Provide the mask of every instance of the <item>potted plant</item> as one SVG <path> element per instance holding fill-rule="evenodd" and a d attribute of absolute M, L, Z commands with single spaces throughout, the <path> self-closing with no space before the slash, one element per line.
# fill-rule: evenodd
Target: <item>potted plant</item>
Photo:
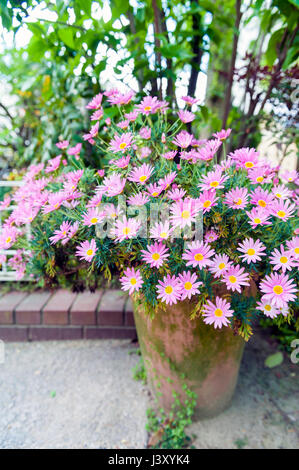
<path fill-rule="evenodd" d="M 0 238 L 0 248 L 5 251 L 13 246 L 20 249 L 18 258 L 11 262 L 21 277 L 26 271 L 38 279 L 47 271 L 48 278 L 55 275 L 57 254 L 66 251 L 75 270 L 87 279 L 101 272 L 110 277 L 112 268 L 118 271 L 122 289 L 131 295 L 134 306 L 137 331 L 150 383 L 164 409 L 170 409 L 174 391 L 183 397 L 185 385 L 197 394 L 198 414 L 203 417 L 215 415 L 228 405 L 235 388 L 244 345 L 252 333 L 252 322 L 260 315 L 290 317 L 298 306 L 296 297 L 298 278 L 298 173 L 292 171 L 281 174 L 284 184 L 278 175 L 279 167 L 274 168 L 252 148 L 237 149 L 226 156 L 225 143 L 231 133 L 230 129 L 215 133 L 210 140 L 202 140 L 182 127 L 199 121 L 190 106 L 196 106 L 196 100 L 187 96 L 182 98 L 187 108 L 179 110 L 175 120 L 167 102 L 146 95 L 137 105 L 133 100 L 133 93 L 123 93 L 114 89 L 95 96 L 86 108 L 93 110 L 91 130 L 82 137 L 97 148 L 110 162 L 101 170 L 85 168 L 80 157 L 81 145 L 71 147 L 68 141 L 57 142 L 60 154 L 45 164 L 31 165 L 23 178 L 26 184 L 12 195 L 17 206 L 5 221 Z M 22 237 L 22 225 L 31 223 L 31 241 Z M 216 157 L 221 151 L 224 159 L 217 164 Z"/>

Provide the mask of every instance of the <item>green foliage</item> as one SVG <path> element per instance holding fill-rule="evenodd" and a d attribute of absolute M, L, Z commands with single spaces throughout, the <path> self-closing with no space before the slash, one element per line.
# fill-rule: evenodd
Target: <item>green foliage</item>
<path fill-rule="evenodd" d="M 132 370 L 134 380 L 139 381 L 140 381 L 144 384 L 146 384 L 147 380 L 147 376 L 146 371 L 144 364 L 143 358 L 141 356 L 138 363 Z"/>
<path fill-rule="evenodd" d="M 279 347 L 284 351 L 290 354 L 293 350 L 291 346 L 292 341 L 298 338 L 299 330 L 299 324 L 298 311 L 294 311 L 294 315 L 288 315 L 287 317 L 279 316 L 273 319 L 267 318 L 262 318 L 260 321 L 260 325 L 270 331 L 272 337 L 276 339 L 279 343 Z"/>
<path fill-rule="evenodd" d="M 184 383 L 183 388 L 186 398 L 182 403 L 177 394 L 173 392 L 174 401 L 172 405 L 170 413 L 166 413 L 163 409 L 159 409 L 158 415 L 153 409 L 148 409 L 147 412 L 148 421 L 146 427 L 147 430 L 151 435 L 149 443 L 149 448 L 164 449 L 180 449 L 190 447 L 192 443 L 192 438 L 186 434 L 186 427 L 190 425 L 195 411 L 197 395 L 188 388 Z"/>

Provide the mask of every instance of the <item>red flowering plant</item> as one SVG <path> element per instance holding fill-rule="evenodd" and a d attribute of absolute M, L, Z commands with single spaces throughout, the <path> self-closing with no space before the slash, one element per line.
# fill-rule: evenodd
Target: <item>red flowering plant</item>
<path fill-rule="evenodd" d="M 179 110 L 175 120 L 167 102 L 148 96 L 136 105 L 132 92 L 124 94 L 115 89 L 94 97 L 87 107 L 93 111 L 91 131 L 82 138 L 98 148 L 110 161 L 104 170 L 97 171 L 84 167 L 80 157 L 80 148 L 70 147 L 69 142 L 57 143 L 61 153 L 45 165 L 31 165 L 24 178 L 25 184 L 13 194 L 16 207 L 6 220 L 0 238 L 1 253 L 13 246 L 22 250 L 29 260 L 22 264 L 21 274 L 26 272 L 38 279 L 57 270 L 57 258 L 67 255 L 76 274 L 89 280 L 104 272 L 107 277 L 117 270 L 122 289 L 137 298 L 142 296 L 144 307 L 153 313 L 158 306 L 175 304 L 186 299 L 197 299 L 190 315 L 202 315 L 205 322 L 215 328 L 232 327 L 246 338 L 250 335 L 252 318 L 261 314 L 272 318 L 293 315 L 298 305 L 297 296 L 299 249 L 298 206 L 298 173 L 290 171 L 278 176 L 279 168 L 273 167 L 252 148 L 239 148 L 226 156 L 225 144 L 231 133 L 230 129 L 216 132 L 210 140 L 201 140 L 190 131 L 190 124 L 195 118 L 196 99 L 184 97 L 186 109 Z M 31 241 L 21 234 L 25 222 L 31 224 Z M 224 295 L 215 295 L 216 285 L 224 287 Z M 248 289 L 254 282 L 257 288 L 252 296 L 248 295 Z M 220 151 L 225 158 L 218 164 L 215 157 Z"/>

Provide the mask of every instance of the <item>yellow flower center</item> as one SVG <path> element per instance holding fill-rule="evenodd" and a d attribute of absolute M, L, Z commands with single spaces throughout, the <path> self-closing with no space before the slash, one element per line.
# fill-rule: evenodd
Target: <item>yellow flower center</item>
<path fill-rule="evenodd" d="M 165 293 L 167 294 L 171 294 L 173 292 L 173 288 L 171 286 L 167 286 L 165 289 Z"/>
<path fill-rule="evenodd" d="M 277 198 L 281 198 L 282 197 L 280 193 L 277 193 L 275 194 Z"/>
<path fill-rule="evenodd" d="M 223 315 L 223 311 L 221 309 L 217 308 L 214 312 L 214 315 L 217 317 L 222 317 Z"/>
<path fill-rule="evenodd" d="M 114 218 L 118 215 L 114 212 L 112 212 L 111 214 L 110 212 L 110 217 L 113 218 Z"/>
<path fill-rule="evenodd" d="M 88 249 L 86 253 L 88 255 L 86 256 L 91 256 L 93 254 L 93 250 L 92 249 Z"/>
<path fill-rule="evenodd" d="M 131 228 L 129 227 L 124 227 L 123 229 L 123 233 L 124 235 L 128 235 L 131 231 Z"/>
<path fill-rule="evenodd" d="M 160 259 L 160 254 L 158 253 L 153 253 L 152 255 L 152 259 L 155 260 L 155 261 Z"/>
<path fill-rule="evenodd" d="M 152 195 L 154 197 L 158 196 L 160 194 L 157 192 L 153 192 Z"/>
<path fill-rule="evenodd" d="M 267 311 L 271 311 L 272 306 L 271 308 L 271 306 L 267 304 L 267 305 L 264 306 L 264 309 Z"/>
<path fill-rule="evenodd" d="M 59 204 L 57 202 L 54 206 L 54 208 L 58 208 L 59 206 Z"/>
<path fill-rule="evenodd" d="M 295 247 L 294 252 L 297 254 L 299 254 L 299 247 Z"/>
<path fill-rule="evenodd" d="M 66 235 L 66 231 L 63 231 L 62 234 L 63 235 L 65 236 Z"/>
<path fill-rule="evenodd" d="M 200 253 L 198 253 L 194 255 L 194 259 L 197 261 L 200 261 L 204 259 L 204 256 Z"/>
<path fill-rule="evenodd" d="M 282 218 L 285 217 L 286 213 L 284 212 L 286 211 L 280 210 L 277 212 L 277 216 Z"/>
<path fill-rule="evenodd" d="M 266 207 L 267 203 L 263 200 L 259 200 L 258 203 L 258 205 L 262 207 Z"/>
<path fill-rule="evenodd" d="M 288 181 L 291 182 L 293 181 L 293 178 L 291 177 L 289 177 Z"/>
<path fill-rule="evenodd" d="M 203 207 L 207 208 L 208 207 L 211 205 L 211 201 L 210 200 L 206 200 L 203 204 Z"/>
<path fill-rule="evenodd" d="M 225 266 L 225 262 L 224 264 L 223 262 L 219 264 L 218 268 L 222 270 L 223 269 L 224 269 L 226 265 Z"/>
<path fill-rule="evenodd" d="M 283 293 L 283 289 L 280 285 L 276 285 L 275 287 L 274 285 L 273 292 L 278 295 L 279 295 Z"/>
<path fill-rule="evenodd" d="M 243 199 L 239 198 L 238 199 L 234 201 L 236 205 L 241 205 L 242 204 L 242 200 Z"/>
<path fill-rule="evenodd" d="M 147 178 L 147 177 L 148 176 L 144 175 L 140 177 L 139 180 L 140 182 L 144 182 Z"/>
<path fill-rule="evenodd" d="M 122 150 L 126 148 L 127 144 L 124 142 L 122 142 L 119 146 L 120 149 Z"/>
<path fill-rule="evenodd" d="M 146 111 L 151 111 L 152 107 L 151 109 L 151 106 L 147 106 L 143 109 Z"/>
<path fill-rule="evenodd" d="M 184 288 L 187 290 L 191 290 L 192 286 L 192 283 L 188 282 L 187 281 L 184 285 Z"/>
<path fill-rule="evenodd" d="M 245 163 L 245 167 L 247 168 L 251 168 L 255 165 L 251 162 L 249 161 Z"/>
<path fill-rule="evenodd" d="M 263 182 L 264 178 L 265 177 L 260 176 L 256 178 L 256 181 L 259 183 Z"/>
<path fill-rule="evenodd" d="M 254 221 L 255 224 L 260 224 L 261 223 L 261 219 L 259 218 L 255 218 Z"/>
<path fill-rule="evenodd" d="M 251 248 L 249 249 L 248 249 L 247 253 L 250 257 L 251 256 L 255 254 L 255 250 Z"/>
<path fill-rule="evenodd" d="M 229 275 L 229 281 L 232 283 L 236 283 L 237 279 L 235 276 L 231 275 L 230 277 Z"/>
<path fill-rule="evenodd" d="M 214 181 L 210 183 L 210 187 L 216 187 L 220 184 L 219 183 L 218 181 Z"/>
<path fill-rule="evenodd" d="M 130 283 L 132 284 L 130 285 L 135 285 L 137 282 L 136 278 L 131 278 Z"/>
<path fill-rule="evenodd" d="M 190 218 L 190 211 L 186 210 L 184 210 L 183 212 L 182 210 L 181 216 L 183 219 L 187 219 Z"/>
<path fill-rule="evenodd" d="M 161 238 L 167 238 L 167 233 L 165 232 L 161 232 L 160 235 Z"/>
<path fill-rule="evenodd" d="M 288 258 L 286 256 L 282 256 L 280 259 L 280 262 L 283 263 L 287 263 L 288 262 Z"/>
<path fill-rule="evenodd" d="M 92 223 L 90 224 L 95 224 L 99 221 L 98 220 L 96 217 L 92 217 L 94 218 L 91 218 L 90 222 Z"/>
<path fill-rule="evenodd" d="M 9 236 L 8 238 L 7 236 L 6 242 L 7 244 L 11 242 L 12 238 Z"/>

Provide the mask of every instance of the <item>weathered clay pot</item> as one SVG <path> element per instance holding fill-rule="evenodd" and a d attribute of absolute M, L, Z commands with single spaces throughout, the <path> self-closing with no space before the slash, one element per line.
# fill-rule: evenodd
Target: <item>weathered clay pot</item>
<path fill-rule="evenodd" d="M 240 336 L 234 335 L 232 330 L 227 327 L 216 329 L 212 326 L 204 323 L 200 316 L 190 321 L 190 314 L 196 302 L 195 298 L 193 301 L 184 301 L 157 311 L 152 319 L 144 311 L 141 303 L 133 302 L 135 320 L 139 342 L 147 373 L 149 384 L 160 406 L 166 411 L 170 411 L 173 400 L 173 390 L 177 393 L 181 400 L 185 399 L 183 384 L 187 384 L 188 388 L 197 394 L 196 418 L 200 419 L 215 416 L 228 407 L 232 398 L 236 385 L 245 342 Z"/>

